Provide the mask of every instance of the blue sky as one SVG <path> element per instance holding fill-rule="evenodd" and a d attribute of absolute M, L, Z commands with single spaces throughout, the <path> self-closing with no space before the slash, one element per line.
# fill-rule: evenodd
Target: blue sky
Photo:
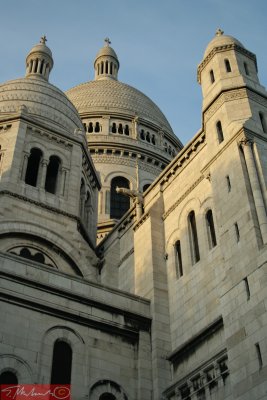
<path fill-rule="evenodd" d="M 48 40 L 47 44 L 53 52 L 54 68 L 49 81 L 64 90 L 94 78 L 93 63 L 96 53 L 103 45 L 103 39 L 108 35 L 120 61 L 119 80 L 135 87 L 150 97 L 163 111 L 176 134 L 185 145 L 201 127 L 201 106 L 202 100 L 201 89 L 196 80 L 196 69 L 202 58 L 205 48 L 214 35 L 217 28 L 221 27 L 225 33 L 234 36 L 243 43 L 245 47 L 257 54 L 260 81 L 267 87 L 267 53 L 266 49 L 267 29 L 267 0 L 261 0 L 84 0 L 0 0 L 1 19 L 0 30 L 0 49 L 1 53 L 0 78 L 1 82 L 23 76 L 25 72 L 25 57 L 32 46 L 38 42 L 41 35 L 46 34 Z"/>

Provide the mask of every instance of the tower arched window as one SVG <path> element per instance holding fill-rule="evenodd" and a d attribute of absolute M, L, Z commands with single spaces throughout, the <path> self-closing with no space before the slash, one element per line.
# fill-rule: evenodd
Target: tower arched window
<path fill-rule="evenodd" d="M 9 371 L 5 371 L 0 374 L 0 385 L 14 385 L 18 384 L 18 379 L 15 373 L 11 371 L 7 370 Z"/>
<path fill-rule="evenodd" d="M 141 140 L 145 140 L 145 134 L 143 129 L 141 129 L 140 134 L 140 136 Z"/>
<path fill-rule="evenodd" d="M 216 128 L 217 132 L 218 141 L 220 144 L 223 140 L 224 142 L 224 137 L 221 121 L 218 121 L 216 124 Z"/>
<path fill-rule="evenodd" d="M 156 144 L 155 140 L 155 136 L 153 133 L 151 140 L 152 144 L 155 145 Z"/>
<path fill-rule="evenodd" d="M 180 240 L 177 240 L 174 246 L 175 255 L 175 259 L 176 277 L 178 278 L 183 276 L 183 268 L 182 259 L 181 244 Z"/>
<path fill-rule="evenodd" d="M 126 196 L 120 193 L 117 193 L 116 190 L 117 187 L 121 188 L 125 188 L 129 189 L 129 182 L 126 178 L 122 177 L 116 177 L 112 179 L 111 184 L 110 206 L 110 217 L 112 218 L 119 219 L 127 212 L 130 207 L 130 200 L 129 196 Z"/>
<path fill-rule="evenodd" d="M 226 59 L 224 60 L 225 66 L 225 68 L 227 73 L 231 72 L 231 67 L 230 63 L 228 59 Z"/>
<path fill-rule="evenodd" d="M 57 340 L 54 345 L 53 352 L 52 368 L 51 377 L 51 384 L 70 384 L 71 380 L 72 358 L 72 350 L 69 344 L 62 340 Z"/>
<path fill-rule="evenodd" d="M 259 112 L 259 116 L 262 128 L 265 134 L 266 132 L 267 134 L 267 130 L 265 118 L 263 113 L 261 112 Z"/>
<path fill-rule="evenodd" d="M 217 244 L 215 229 L 214 223 L 212 210 L 208 210 L 206 214 L 206 220 L 208 236 L 209 246 L 211 248 L 215 247 Z"/>
<path fill-rule="evenodd" d="M 210 80 L 212 84 L 215 82 L 215 76 L 213 70 L 210 70 Z"/>
<path fill-rule="evenodd" d="M 144 192 L 149 188 L 150 184 L 145 184 L 143 187 L 143 192 Z"/>
<path fill-rule="evenodd" d="M 112 76 L 113 72 L 113 64 L 111 61 L 110 66 L 110 73 Z"/>
<path fill-rule="evenodd" d="M 196 223 L 195 215 L 194 211 L 191 211 L 188 216 L 189 232 L 190 243 L 192 259 L 193 264 L 199 261 L 200 259 L 199 247 L 198 243 L 198 239 Z"/>
<path fill-rule="evenodd" d="M 250 75 L 248 66 L 246 62 L 245 61 L 243 65 L 244 65 L 245 74 L 248 76 Z"/>
<path fill-rule="evenodd" d="M 105 73 L 104 72 L 104 64 L 102 60 L 101 65 L 101 74 Z"/>
<path fill-rule="evenodd" d="M 32 148 L 30 154 L 28 161 L 25 178 L 25 183 L 30 185 L 33 186 L 37 186 L 38 174 L 41 160 L 43 155 L 41 150 L 37 148 Z"/>
<path fill-rule="evenodd" d="M 108 61 L 106 61 L 105 64 L 105 73 L 108 74 Z"/>
<path fill-rule="evenodd" d="M 93 123 L 91 122 L 89 122 L 88 131 L 90 133 L 94 132 L 93 131 Z"/>
<path fill-rule="evenodd" d="M 59 169 L 61 162 L 58 156 L 51 156 L 47 167 L 47 171 L 45 185 L 45 190 L 50 193 L 54 194 L 56 193 L 57 185 L 58 181 Z"/>
<path fill-rule="evenodd" d="M 146 134 L 146 141 L 150 143 L 150 134 L 148 131 Z"/>
<path fill-rule="evenodd" d="M 123 128 L 121 123 L 120 123 L 118 128 L 118 132 L 119 134 L 123 134 Z"/>

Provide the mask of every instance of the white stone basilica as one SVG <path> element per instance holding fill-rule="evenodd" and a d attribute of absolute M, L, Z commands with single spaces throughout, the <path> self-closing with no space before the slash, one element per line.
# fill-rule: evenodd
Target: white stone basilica
<path fill-rule="evenodd" d="M 26 77 L 0 84 L 0 384 L 71 383 L 72 400 L 235 400 L 264 400 L 267 395 L 267 107 L 267 92 L 258 80 L 256 56 L 235 39 L 219 29 L 207 48 L 196 73 L 203 92 L 202 127 L 184 148 L 160 109 L 140 91 L 118 80 L 119 61 L 107 38 L 94 63 L 95 79 L 68 90 L 66 94 L 48 82 L 54 59 L 44 36 L 26 57 Z"/>

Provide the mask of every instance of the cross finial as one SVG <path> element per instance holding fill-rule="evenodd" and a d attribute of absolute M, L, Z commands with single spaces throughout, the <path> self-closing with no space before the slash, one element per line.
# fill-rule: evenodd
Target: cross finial
<path fill-rule="evenodd" d="M 104 40 L 106 44 L 106 46 L 108 46 L 112 43 L 111 42 L 110 40 L 107 36 Z"/>
<path fill-rule="evenodd" d="M 220 36 L 224 34 L 224 31 L 219 28 L 218 28 L 216 32 L 216 36 Z"/>
<path fill-rule="evenodd" d="M 45 35 L 43 35 L 40 40 L 41 45 L 42 44 L 46 44 L 46 42 L 47 40 Z"/>

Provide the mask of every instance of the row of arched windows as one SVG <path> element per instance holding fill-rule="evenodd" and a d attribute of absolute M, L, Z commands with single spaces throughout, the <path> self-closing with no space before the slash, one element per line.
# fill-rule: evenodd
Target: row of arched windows
<path fill-rule="evenodd" d="M 94 133 L 92 132 L 98 133 L 102 131 L 102 127 L 98 121 L 94 123 L 93 122 L 89 122 L 88 126 L 85 122 L 84 125 L 83 123 L 85 131 L 89 133 Z"/>
<path fill-rule="evenodd" d="M 27 166 L 25 176 L 25 183 L 32 186 L 40 186 L 44 188 L 48 192 L 54 194 L 56 193 L 58 184 L 58 178 L 59 172 L 61 165 L 61 161 L 59 157 L 55 155 L 50 156 L 48 161 L 44 160 L 43 153 L 40 149 L 36 148 L 32 148 L 28 157 Z"/>
<path fill-rule="evenodd" d="M 130 131 L 129 130 L 129 126 L 128 124 L 124 125 L 121 123 L 116 124 L 118 123 L 113 122 L 111 126 L 111 132 L 114 133 L 124 134 L 128 136 L 129 136 Z"/>
<path fill-rule="evenodd" d="M 150 133 L 149 131 L 145 132 L 144 129 L 141 129 L 140 132 L 140 139 L 148 142 L 149 143 L 153 143 L 151 144 L 156 145 L 156 142 L 155 135 Z"/>
<path fill-rule="evenodd" d="M 105 61 L 101 61 L 101 62 L 97 64 L 97 74 L 99 75 L 106 74 L 113 75 L 116 71 L 116 66 L 113 62 Z"/>
<path fill-rule="evenodd" d="M 225 70 L 227 73 L 232 72 L 232 70 L 231 65 L 229 59 L 224 59 Z M 213 70 L 212 68 L 209 72 L 210 78 L 210 82 L 213 84 L 215 81 L 215 75 Z M 243 64 L 245 74 L 248 76 L 250 75 L 249 68 L 248 69 L 248 65 L 245 61 Z"/>
<path fill-rule="evenodd" d="M 173 150 L 171 146 L 167 144 L 167 142 L 164 143 L 164 148 L 165 152 L 174 157 L 175 155 L 175 151 L 174 148 Z"/>
<path fill-rule="evenodd" d="M 200 259 L 200 255 L 198 238 L 197 227 L 196 223 L 195 212 L 192 210 L 188 215 L 188 227 L 190 248 L 192 263 L 193 264 L 197 263 Z M 205 220 L 206 224 L 209 247 L 211 249 L 217 245 L 217 242 L 215 229 L 212 210 L 210 208 L 205 215 Z M 179 277 L 183 276 L 183 265 L 182 254 L 181 241 L 177 240 L 174 245 L 176 275 L 179 279 Z"/>

